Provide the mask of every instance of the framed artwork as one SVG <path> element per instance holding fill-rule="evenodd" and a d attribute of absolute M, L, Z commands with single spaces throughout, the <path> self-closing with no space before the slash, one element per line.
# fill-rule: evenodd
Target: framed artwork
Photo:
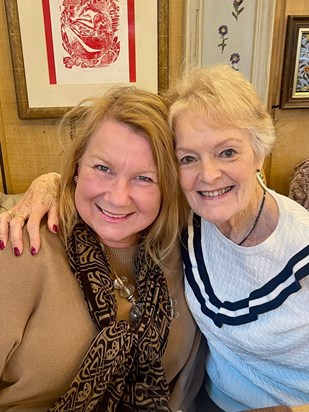
<path fill-rule="evenodd" d="M 309 16 L 293 16 L 289 15 L 287 22 L 287 29 L 283 67 L 283 68 L 280 103 L 280 109 L 303 108 L 309 108 Z"/>
<path fill-rule="evenodd" d="M 155 92 L 165 90 L 168 85 L 168 0 L 8 0 L 4 0 L 10 41 L 17 104 L 19 117 L 23 119 L 44 118 L 58 118 L 83 99 L 92 96 L 101 95 L 107 89 L 115 85 L 131 85 Z"/>

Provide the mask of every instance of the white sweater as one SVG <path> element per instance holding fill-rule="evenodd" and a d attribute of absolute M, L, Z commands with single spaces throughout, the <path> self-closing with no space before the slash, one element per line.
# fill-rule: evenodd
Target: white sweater
<path fill-rule="evenodd" d="M 242 247 L 235 244 L 221 234 L 215 225 L 201 219 L 201 223 L 188 228 L 188 254 L 184 246 L 183 252 L 186 274 L 186 297 L 193 315 L 201 330 L 208 340 L 210 351 L 206 364 L 206 369 L 211 381 L 208 388 L 211 397 L 224 411 L 237 411 L 249 408 L 258 408 L 281 404 L 290 405 L 309 403 L 309 226 L 309 212 L 292 200 L 269 190 L 278 205 L 280 213 L 278 225 L 270 237 L 262 243 L 253 247 Z M 203 259 L 207 270 L 203 268 Z"/>

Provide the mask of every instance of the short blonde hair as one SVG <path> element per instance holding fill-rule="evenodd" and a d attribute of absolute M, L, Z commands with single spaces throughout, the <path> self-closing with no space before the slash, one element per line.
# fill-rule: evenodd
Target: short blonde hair
<path fill-rule="evenodd" d="M 214 66 L 197 68 L 192 69 L 176 82 L 174 87 L 167 92 L 166 97 L 169 102 L 170 108 L 169 122 L 173 131 L 177 117 L 180 113 L 184 112 L 204 118 L 215 127 L 228 127 L 244 129 L 248 130 L 251 139 L 251 143 L 257 159 L 264 159 L 270 153 L 275 140 L 275 133 L 273 123 L 254 87 L 241 73 L 225 65 L 218 65 Z"/>
<path fill-rule="evenodd" d="M 168 122 L 168 109 L 164 100 L 156 94 L 132 87 L 115 87 L 106 92 L 102 97 L 86 99 L 64 116 L 60 125 L 60 133 L 68 122 L 74 122 L 75 136 L 69 149 L 65 151 L 64 168 L 62 175 L 62 186 L 60 202 L 60 218 L 62 235 L 65 245 L 78 218 L 74 200 L 75 188 L 74 178 L 78 165 L 86 150 L 88 144 L 99 123 L 104 119 L 111 119 L 128 126 L 135 132 L 143 136 L 150 142 L 153 154 L 158 170 L 159 186 L 161 194 L 161 205 L 159 214 L 154 222 L 148 229 L 144 240 L 147 251 L 158 264 L 162 264 L 162 259 L 168 254 L 174 244 L 179 232 L 179 208 L 180 190 L 178 182 L 177 169 L 171 132 Z"/>

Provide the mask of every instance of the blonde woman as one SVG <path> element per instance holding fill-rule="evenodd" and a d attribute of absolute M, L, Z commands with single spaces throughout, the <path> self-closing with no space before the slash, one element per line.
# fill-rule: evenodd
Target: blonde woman
<path fill-rule="evenodd" d="M 189 411 L 204 374 L 196 353 L 203 357 L 203 348 L 198 352 L 200 336 L 184 300 L 182 266 L 176 241 L 179 228 L 179 191 L 172 139 L 167 121 L 168 111 L 162 99 L 154 94 L 132 88 L 116 88 L 106 93 L 102 98 L 92 99 L 72 110 L 65 118 L 63 125 L 73 117 L 78 119 L 76 125 L 77 135 L 66 152 L 65 168 L 62 172 L 58 231 L 60 236 L 50 233 L 45 223 L 41 229 L 41 250 L 38 254 L 25 235 L 23 241 L 32 253 L 21 253 L 2 244 L 0 277 L 1 281 L 0 298 L 0 411 L 150 411 Z M 13 210 L 0 214 L 12 218 Z M 15 220 L 21 220 L 21 216 L 13 216 Z"/>

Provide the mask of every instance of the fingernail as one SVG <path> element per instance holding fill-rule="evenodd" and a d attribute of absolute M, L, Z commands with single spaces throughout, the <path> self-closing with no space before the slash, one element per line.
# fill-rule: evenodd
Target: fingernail
<path fill-rule="evenodd" d="M 0 249 L 3 250 L 4 250 L 5 246 L 3 241 L 0 241 Z"/>
<path fill-rule="evenodd" d="M 31 247 L 31 255 L 36 255 L 36 249 L 33 247 Z"/>
<path fill-rule="evenodd" d="M 20 256 L 20 252 L 18 248 L 16 247 L 14 247 L 14 252 L 15 256 Z"/>
<path fill-rule="evenodd" d="M 58 233 L 58 226 L 57 225 L 53 225 L 53 231 L 56 233 Z"/>

